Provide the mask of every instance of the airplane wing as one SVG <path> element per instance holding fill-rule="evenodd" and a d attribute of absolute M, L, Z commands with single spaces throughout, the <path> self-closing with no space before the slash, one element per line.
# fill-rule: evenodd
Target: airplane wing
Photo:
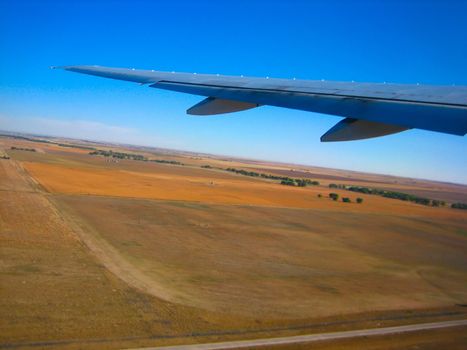
<path fill-rule="evenodd" d="M 187 110 L 188 115 L 210 115 L 240 111 L 264 105 L 283 107 L 345 117 L 322 136 L 320 141 L 343 141 L 363 139 L 391 134 L 414 128 L 427 130 L 462 136 L 467 133 L 467 86 L 437 86 L 372 83 L 339 82 L 287 79 L 261 78 L 185 73 L 166 72 L 120 68 L 112 68 L 97 66 L 67 66 L 51 68 L 61 68 L 69 71 L 133 82 L 156 88 L 204 96 L 204 100 Z"/>

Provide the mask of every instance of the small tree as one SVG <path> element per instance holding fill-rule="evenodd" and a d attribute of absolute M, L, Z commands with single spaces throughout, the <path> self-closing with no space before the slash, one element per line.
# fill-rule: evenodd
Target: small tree
<path fill-rule="evenodd" d="M 318 198 L 322 198 L 322 195 L 320 194 L 318 194 Z"/>
<path fill-rule="evenodd" d="M 351 202 L 350 198 L 346 197 L 343 197 L 342 200 L 342 202 L 346 203 L 350 203 Z"/>
<path fill-rule="evenodd" d="M 356 201 L 359 205 L 360 204 L 363 202 L 363 198 L 358 197 L 357 199 L 356 197 Z"/>
<path fill-rule="evenodd" d="M 329 198 L 330 198 L 335 201 L 337 201 L 339 197 L 340 196 L 336 193 L 331 193 L 329 194 Z"/>

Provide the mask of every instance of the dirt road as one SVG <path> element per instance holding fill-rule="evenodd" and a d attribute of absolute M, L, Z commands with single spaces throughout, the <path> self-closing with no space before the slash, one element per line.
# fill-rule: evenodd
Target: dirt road
<path fill-rule="evenodd" d="M 356 330 L 296 336 L 250 340 L 213 343 L 186 345 L 170 346 L 132 349 L 135 350 L 154 350 L 158 349 L 163 350 L 209 350 L 236 349 L 273 346 L 315 342 L 329 340 L 333 340 L 373 336 L 395 334 L 438 329 L 443 328 L 467 326 L 467 320 L 455 320 L 440 322 L 418 324 L 370 329 Z"/>

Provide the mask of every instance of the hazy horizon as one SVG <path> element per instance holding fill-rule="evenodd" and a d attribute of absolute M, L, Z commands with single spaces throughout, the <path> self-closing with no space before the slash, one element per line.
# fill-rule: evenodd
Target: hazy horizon
<path fill-rule="evenodd" d="M 45 133 L 38 133 L 22 131 L 0 129 L 0 133 L 4 132 L 12 134 L 17 134 L 35 137 L 56 138 L 62 138 L 67 140 L 82 141 L 93 143 L 112 144 L 121 146 L 144 147 L 167 150 L 168 151 L 182 152 L 194 154 L 202 154 L 210 156 L 223 157 L 227 157 L 235 159 L 263 162 L 277 163 L 286 165 L 290 165 L 310 167 L 352 172 L 388 176 L 392 176 L 402 178 L 437 182 L 458 185 L 467 186 L 467 182 L 465 183 L 447 181 L 436 179 L 424 178 L 420 178 L 401 175 L 386 173 L 366 171 L 350 169 L 323 166 L 315 164 L 311 164 L 287 162 L 283 160 L 279 160 L 238 156 L 230 154 L 217 153 L 213 152 L 208 152 L 185 149 L 172 148 L 154 145 L 147 145 L 131 142 L 112 141 L 101 139 L 94 139 L 86 137 L 75 137 L 60 135 L 53 135 Z"/>

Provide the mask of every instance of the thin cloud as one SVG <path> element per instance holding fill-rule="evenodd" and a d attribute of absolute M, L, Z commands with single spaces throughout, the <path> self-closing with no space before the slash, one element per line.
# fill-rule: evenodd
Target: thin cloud
<path fill-rule="evenodd" d="M 153 135 L 149 135 L 136 128 L 106 124 L 99 122 L 83 120 L 65 120 L 35 117 L 29 118 L 13 118 L 6 116 L 0 116 L 0 130 L 15 132 L 20 132 L 60 137 L 67 137 L 79 139 L 132 144 L 145 146 L 174 147 L 180 146 L 172 140 L 163 139 Z"/>

